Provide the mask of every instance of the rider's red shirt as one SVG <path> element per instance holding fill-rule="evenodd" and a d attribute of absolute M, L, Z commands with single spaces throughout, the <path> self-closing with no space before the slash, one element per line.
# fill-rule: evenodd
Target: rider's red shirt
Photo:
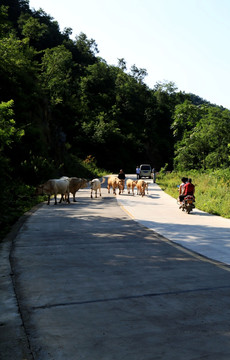
<path fill-rule="evenodd" d="M 184 195 L 193 195 L 195 186 L 194 185 L 190 183 L 186 183 L 184 186 Z"/>

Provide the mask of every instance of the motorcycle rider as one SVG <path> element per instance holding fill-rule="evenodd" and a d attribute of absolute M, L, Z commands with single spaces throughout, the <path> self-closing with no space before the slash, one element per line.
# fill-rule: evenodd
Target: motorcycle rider
<path fill-rule="evenodd" d="M 185 185 L 188 180 L 188 178 L 184 177 L 182 177 L 181 180 L 182 182 L 179 187 L 179 199 L 180 205 L 181 205 L 183 205 L 182 204 L 184 197 L 183 198 L 184 191 L 184 187 Z M 182 206 L 179 207 L 182 208 L 180 207 Z"/>
<path fill-rule="evenodd" d="M 182 208 L 182 211 L 185 211 L 185 209 L 187 213 L 190 213 L 195 206 L 194 206 L 193 202 L 195 201 L 194 193 L 195 191 L 195 187 L 193 183 L 192 185 L 192 180 L 190 177 L 187 182 L 184 186 L 184 190 L 183 195 L 179 196 L 182 201 L 180 208 Z"/>
<path fill-rule="evenodd" d="M 191 195 L 193 196 L 193 200 L 195 201 L 195 197 L 194 195 L 195 191 L 195 187 L 193 183 L 192 185 L 192 180 L 190 177 L 188 180 L 187 178 L 187 182 L 183 185 L 183 193 L 179 196 L 180 204 L 181 204 L 179 208 L 182 208 L 182 206 L 184 199 L 187 195 Z"/>
<path fill-rule="evenodd" d="M 184 198 L 187 195 L 192 195 L 194 196 L 195 191 L 195 187 L 193 183 L 192 185 L 192 180 L 193 179 L 189 178 L 187 183 L 184 186 Z"/>

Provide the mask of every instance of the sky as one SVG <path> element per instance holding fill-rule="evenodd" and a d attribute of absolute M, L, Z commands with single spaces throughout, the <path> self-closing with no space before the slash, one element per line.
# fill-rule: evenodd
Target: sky
<path fill-rule="evenodd" d="M 125 58 L 128 73 L 132 65 L 146 69 L 148 74 L 144 81 L 152 90 L 158 82 L 174 82 L 179 91 L 183 91 L 187 93 L 192 93 L 214 104 L 223 106 L 230 109 L 230 48 L 229 44 L 230 34 L 230 0 L 63 0 L 29 0 L 30 8 L 37 10 L 41 8 L 55 20 L 59 23 L 61 32 L 66 28 L 72 28 L 72 35 L 73 39 L 82 32 L 86 34 L 87 38 L 95 40 L 99 51 L 98 56 L 102 57 L 109 65 L 118 65 L 118 59 Z"/>

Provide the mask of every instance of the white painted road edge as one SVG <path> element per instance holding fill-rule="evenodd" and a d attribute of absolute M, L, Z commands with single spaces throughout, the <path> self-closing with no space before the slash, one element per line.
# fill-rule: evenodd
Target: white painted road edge
<path fill-rule="evenodd" d="M 117 196 L 117 201 L 130 216 L 135 220 L 146 227 L 153 230 L 168 239 L 186 248 L 211 259 L 230 265 L 230 219 L 226 219 L 221 217 L 208 214 L 195 208 L 190 215 L 180 210 L 176 200 L 162 191 L 160 187 L 151 180 L 145 179 L 149 184 L 149 192 L 143 197 L 137 195 L 135 189 L 135 195 L 128 194 L 126 188 L 123 194 Z M 130 178 L 134 179 L 134 176 L 126 176 L 127 179 Z"/>

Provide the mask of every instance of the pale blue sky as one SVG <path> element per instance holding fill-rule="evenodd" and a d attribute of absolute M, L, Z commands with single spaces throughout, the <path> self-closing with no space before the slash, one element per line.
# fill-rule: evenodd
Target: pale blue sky
<path fill-rule="evenodd" d="M 151 89 L 158 81 L 173 81 L 179 90 L 193 93 L 215 104 L 230 108 L 230 48 L 229 44 L 230 34 L 230 0 L 96 0 L 30 0 L 30 7 L 37 9 L 41 8 L 59 22 L 61 31 L 66 27 L 71 27 L 73 31 L 73 37 L 83 32 L 90 38 L 95 40 L 100 51 L 98 55 L 105 59 L 107 63 L 117 65 L 117 59 L 122 58 L 126 59 L 128 70 L 134 64 L 139 68 L 145 68 L 149 74 L 144 80 Z"/>

